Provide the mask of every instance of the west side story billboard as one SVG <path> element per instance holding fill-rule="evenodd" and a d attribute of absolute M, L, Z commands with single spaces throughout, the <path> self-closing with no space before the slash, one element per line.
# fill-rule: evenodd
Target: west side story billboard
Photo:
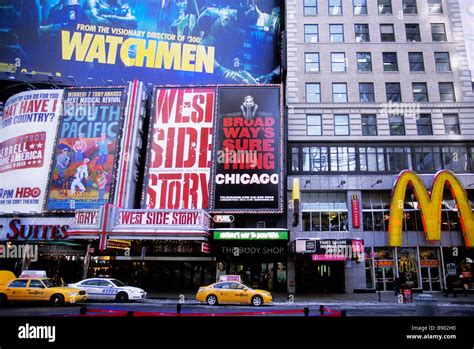
<path fill-rule="evenodd" d="M 64 93 L 63 114 L 59 130 L 58 138 L 54 153 L 54 159 L 52 171 L 50 178 L 46 209 L 53 211 L 71 211 L 77 209 L 92 209 L 97 208 L 112 200 L 116 170 L 123 124 L 127 89 L 123 87 L 108 87 L 106 88 L 78 88 L 66 89 Z"/>
<path fill-rule="evenodd" d="M 139 79 L 146 82 L 162 81 L 171 84 L 255 84 L 278 83 L 280 79 L 280 0 L 121 0 L 69 0 L 15 1 L 9 0 L 3 5 L 0 21 L 0 71 L 16 74 L 19 80 L 47 80 L 48 76 L 68 84 L 102 85 L 104 80 L 112 80 L 112 84 L 122 84 L 124 80 Z"/>
<path fill-rule="evenodd" d="M 211 158 L 212 133 L 215 99 L 216 92 L 214 87 L 168 87 L 154 89 L 152 115 L 150 123 L 145 187 L 143 191 L 142 204 L 143 208 L 154 209 L 208 209 L 208 188 Z"/>
<path fill-rule="evenodd" d="M 6 103 L 3 114 L 0 118 L 0 212 L 8 213 L 17 212 L 24 213 L 41 212 L 46 191 L 50 166 L 61 110 L 63 90 L 36 90 L 17 94 L 9 98 Z"/>
<path fill-rule="evenodd" d="M 218 90 L 217 103 L 217 111 L 214 126 L 214 135 L 213 162 L 211 174 L 210 195 L 211 212 L 218 213 L 283 213 L 283 133 L 281 88 L 278 84 L 268 86 L 220 86 Z"/>

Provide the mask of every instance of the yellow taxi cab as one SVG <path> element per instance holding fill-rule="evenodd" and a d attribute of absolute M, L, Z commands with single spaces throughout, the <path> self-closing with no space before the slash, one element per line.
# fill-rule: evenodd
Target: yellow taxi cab
<path fill-rule="evenodd" d="M 67 287 L 56 286 L 50 278 L 30 277 L 24 277 L 18 278 L 10 271 L 0 271 L 0 304 L 5 304 L 9 302 L 20 301 L 46 301 L 55 307 L 67 303 L 73 303 L 85 301 L 87 297 L 86 292 L 78 289 Z"/>
<path fill-rule="evenodd" d="M 204 287 L 200 287 L 196 295 L 196 300 L 200 302 L 204 302 L 209 305 L 213 305 L 225 303 L 248 304 L 258 307 L 264 304 L 272 303 L 272 295 L 268 291 L 256 289 L 253 289 L 245 285 L 238 281 L 232 281 L 224 279 L 220 279 L 220 281 L 216 283 Z"/>

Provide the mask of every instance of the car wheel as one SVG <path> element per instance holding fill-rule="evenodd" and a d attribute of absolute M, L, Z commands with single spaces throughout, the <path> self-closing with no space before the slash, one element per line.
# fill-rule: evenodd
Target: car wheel
<path fill-rule="evenodd" d="M 116 301 L 120 302 L 124 302 L 128 301 L 128 294 L 125 292 L 119 292 L 116 297 Z"/>
<path fill-rule="evenodd" d="M 254 296 L 251 301 L 252 305 L 257 307 L 262 305 L 263 301 L 262 297 L 260 296 Z"/>
<path fill-rule="evenodd" d="M 212 306 L 218 304 L 218 300 L 216 296 L 214 295 L 209 295 L 206 300 L 207 304 Z"/>
<path fill-rule="evenodd" d="M 55 294 L 51 296 L 50 300 L 50 304 L 53 306 L 59 306 L 63 304 L 64 302 L 64 297 L 60 294 Z"/>
<path fill-rule="evenodd" d="M 0 294 L 0 306 L 6 306 L 8 304 L 8 300 L 6 295 L 4 294 Z"/>

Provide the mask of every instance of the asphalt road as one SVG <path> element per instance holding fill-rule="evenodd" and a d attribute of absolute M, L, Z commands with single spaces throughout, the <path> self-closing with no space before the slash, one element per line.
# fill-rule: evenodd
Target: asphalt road
<path fill-rule="evenodd" d="M 177 312 L 177 302 L 168 300 L 167 301 L 148 299 L 142 302 L 126 303 L 96 302 L 89 302 L 78 305 L 69 305 L 58 307 L 51 307 L 46 304 L 35 304 L 19 303 L 0 308 L 0 316 L 45 316 L 62 317 L 79 316 L 81 306 L 86 304 L 88 311 L 86 316 L 125 316 L 127 312 L 136 312 L 140 315 L 163 316 L 175 316 Z M 193 301 L 188 301 L 181 304 L 180 316 L 304 316 L 304 307 L 309 308 L 309 316 L 320 316 L 319 304 L 276 302 L 270 305 L 255 307 L 243 305 L 224 305 L 210 306 Z M 416 304 L 379 303 L 347 302 L 345 303 L 331 303 L 323 305 L 331 311 L 335 311 L 334 315 L 339 316 L 341 311 L 345 310 L 348 317 L 359 316 L 417 316 Z M 474 304 L 441 303 L 438 308 L 440 316 L 474 316 Z"/>

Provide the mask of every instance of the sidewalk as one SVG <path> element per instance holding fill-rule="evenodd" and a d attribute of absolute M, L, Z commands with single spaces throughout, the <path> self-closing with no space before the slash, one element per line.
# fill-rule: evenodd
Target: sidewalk
<path fill-rule="evenodd" d="M 381 304 L 379 303 L 392 304 L 397 303 L 398 298 L 391 292 L 380 292 L 380 303 L 378 293 L 362 293 L 340 294 L 294 294 L 294 302 L 299 303 L 305 303 L 332 304 L 336 303 L 340 304 L 349 303 L 366 303 Z M 470 304 L 474 305 L 474 294 L 470 294 L 465 296 L 461 293 L 456 298 L 451 295 L 445 298 L 442 292 L 426 292 L 422 293 L 413 293 L 413 301 L 415 302 L 417 297 L 422 294 L 430 294 L 442 304 L 450 303 L 453 304 Z M 184 293 L 149 292 L 147 298 L 166 301 L 179 301 L 180 294 L 184 296 L 185 302 L 195 301 L 195 293 L 183 292 Z M 281 293 L 272 293 L 274 302 L 283 303 L 288 302 L 288 295 Z"/>

